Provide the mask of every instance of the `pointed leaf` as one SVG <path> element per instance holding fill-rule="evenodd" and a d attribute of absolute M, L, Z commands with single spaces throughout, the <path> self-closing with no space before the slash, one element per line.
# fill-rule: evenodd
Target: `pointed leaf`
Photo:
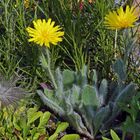
<path fill-rule="evenodd" d="M 33 140 L 39 140 L 40 134 L 41 133 L 35 133 L 34 137 L 33 135 Z"/>
<path fill-rule="evenodd" d="M 36 108 L 30 108 L 27 112 L 27 119 L 28 117 L 27 125 L 31 124 L 32 123 L 40 117 L 41 117 L 43 113 L 40 111 L 38 111 L 38 113 Z"/>
<path fill-rule="evenodd" d="M 40 117 L 40 121 L 38 127 L 38 128 L 45 127 L 45 126 L 47 123 L 50 117 L 51 113 L 50 112 L 47 112 L 43 113 L 44 114 Z"/>
<path fill-rule="evenodd" d="M 80 136 L 77 134 L 69 134 L 64 136 L 59 140 L 80 140 Z"/>
<path fill-rule="evenodd" d="M 109 116 L 111 112 L 110 108 L 108 107 L 110 106 L 105 106 L 107 107 L 103 107 L 98 110 L 95 116 L 94 121 L 95 131 L 95 135 L 99 130 L 100 129 L 101 129 L 104 124 L 105 118 L 106 120 Z"/>
<path fill-rule="evenodd" d="M 96 70 L 93 70 L 93 85 L 97 85 L 98 79 Z"/>
<path fill-rule="evenodd" d="M 20 125 L 19 125 L 16 117 L 14 115 L 13 118 L 13 124 L 16 130 L 17 129 L 19 131 L 21 131 L 21 129 Z"/>
<path fill-rule="evenodd" d="M 40 97 L 44 103 L 45 104 L 49 107 L 56 113 L 57 113 L 61 116 L 63 116 L 65 113 L 63 109 L 62 107 L 61 109 L 61 106 L 52 100 L 46 97 L 42 91 L 38 90 L 37 92 Z"/>
<path fill-rule="evenodd" d="M 81 72 L 81 75 L 79 75 L 80 76 L 79 78 L 80 82 L 79 80 L 78 84 L 79 82 L 82 88 L 85 84 L 87 84 L 88 81 L 87 78 L 88 73 L 87 66 L 84 65 L 80 72 Z M 77 71 L 77 76 L 78 74 L 78 73 Z"/>
<path fill-rule="evenodd" d="M 120 140 L 120 139 L 116 133 L 114 133 L 116 132 L 111 129 L 110 131 L 111 135 L 111 136 L 113 139 L 114 140 Z"/>
<path fill-rule="evenodd" d="M 37 108 L 35 107 L 33 108 L 29 108 L 27 112 L 27 118 L 30 118 L 32 115 L 33 114 L 37 112 Z"/>
<path fill-rule="evenodd" d="M 112 140 L 105 137 L 102 137 L 102 140 Z"/>
<path fill-rule="evenodd" d="M 57 140 L 58 135 L 59 134 L 55 133 L 54 134 L 50 136 L 48 140 Z"/>
<path fill-rule="evenodd" d="M 26 138 L 26 136 L 27 136 L 29 132 L 30 126 L 27 126 L 27 118 L 24 116 L 26 115 L 20 117 L 20 126 L 23 130 L 23 137 Z"/>
<path fill-rule="evenodd" d="M 125 87 L 119 94 L 115 101 L 115 102 L 120 103 L 128 103 L 132 97 L 134 94 L 135 96 L 136 90 L 136 85 L 132 83 L 131 83 Z"/>
<path fill-rule="evenodd" d="M 56 91 L 55 94 L 56 98 L 57 97 L 60 102 L 63 100 L 64 96 L 63 92 L 64 93 L 63 77 L 62 74 L 59 68 L 57 68 L 56 71 L 56 78 L 57 86 L 58 86 Z"/>
<path fill-rule="evenodd" d="M 67 122 L 63 122 L 59 124 L 55 132 L 56 134 L 57 132 L 57 134 L 66 130 L 69 125 Z"/>
<path fill-rule="evenodd" d="M 82 119 L 80 115 L 74 111 L 72 112 L 74 113 L 70 114 L 69 115 L 67 118 L 68 122 L 72 125 L 70 126 L 74 126 L 72 127 L 79 132 L 89 136 L 90 135 L 91 136 L 87 129 L 85 125 L 82 121 Z"/>
<path fill-rule="evenodd" d="M 103 105 L 105 104 L 105 101 L 107 97 L 108 89 L 108 84 L 106 79 L 103 79 L 100 85 L 99 90 L 99 94 L 100 104 Z"/>
<path fill-rule="evenodd" d="M 126 70 L 125 65 L 122 59 L 118 59 L 113 66 L 114 71 L 116 72 L 118 76 L 122 81 L 126 79 Z"/>

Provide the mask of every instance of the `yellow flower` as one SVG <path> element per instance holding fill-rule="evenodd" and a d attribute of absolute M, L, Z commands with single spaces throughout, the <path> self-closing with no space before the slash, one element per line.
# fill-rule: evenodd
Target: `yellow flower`
<path fill-rule="evenodd" d="M 54 45 L 57 45 L 57 43 L 62 41 L 62 37 L 64 34 L 64 32 L 63 31 L 59 31 L 61 30 L 60 26 L 56 26 L 54 27 L 55 22 L 53 20 L 51 23 L 51 19 L 48 19 L 47 23 L 44 18 L 43 20 L 40 19 L 36 20 L 38 21 L 33 21 L 34 28 L 29 27 L 27 28 L 26 29 L 29 34 L 29 35 L 31 38 L 30 37 L 29 42 L 35 42 L 35 43 L 40 45 L 41 46 L 45 45 L 46 47 L 50 47 L 50 43 Z"/>
<path fill-rule="evenodd" d="M 105 26 L 106 26 L 110 29 L 114 30 L 115 29 L 121 29 L 131 27 L 133 27 L 135 22 L 138 20 L 138 14 L 137 14 L 135 9 L 133 8 L 135 7 L 131 7 L 131 9 L 127 4 L 126 9 L 124 12 L 123 7 L 121 7 L 115 11 L 111 12 L 111 10 L 105 17 Z"/>

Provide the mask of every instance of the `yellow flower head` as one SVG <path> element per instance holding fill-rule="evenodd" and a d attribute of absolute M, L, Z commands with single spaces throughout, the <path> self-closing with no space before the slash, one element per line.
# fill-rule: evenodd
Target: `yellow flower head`
<path fill-rule="evenodd" d="M 56 26 L 54 27 L 55 22 L 53 20 L 51 23 L 51 19 L 48 19 L 47 23 L 44 18 L 43 20 L 40 19 L 36 20 L 38 21 L 33 21 L 34 28 L 29 27 L 27 28 L 26 29 L 29 34 L 29 35 L 31 38 L 30 37 L 29 42 L 35 42 L 35 43 L 40 45 L 41 46 L 45 45 L 46 47 L 50 47 L 50 43 L 54 45 L 57 45 L 57 43 L 62 41 L 62 37 L 64 34 L 64 32 L 63 31 L 59 31 L 61 30 L 60 26 Z"/>
<path fill-rule="evenodd" d="M 135 26 L 134 25 L 134 21 L 135 23 L 138 19 L 138 14 L 137 14 L 135 9 L 133 8 L 135 7 L 131 7 L 131 9 L 127 4 L 126 9 L 124 12 L 123 7 L 121 7 L 115 11 L 111 12 L 111 10 L 105 17 L 105 26 L 109 27 L 108 28 L 113 30 L 114 29 L 121 29 L 131 27 Z"/>

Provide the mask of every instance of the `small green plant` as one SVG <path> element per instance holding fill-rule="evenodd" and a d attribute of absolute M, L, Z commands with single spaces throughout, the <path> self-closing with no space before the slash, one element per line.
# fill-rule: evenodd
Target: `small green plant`
<path fill-rule="evenodd" d="M 79 135 L 75 134 L 64 135 L 63 133 L 62 132 L 66 130 L 66 128 L 70 125 L 66 122 L 61 122 L 55 125 L 56 130 L 51 134 L 48 133 L 50 132 L 46 130 L 49 129 L 53 126 L 49 126 L 48 127 L 51 114 L 51 113 L 47 111 L 47 112 L 38 111 L 38 108 L 36 107 L 28 108 L 27 106 L 23 105 L 15 109 L 12 106 L 7 109 L 8 108 L 3 108 L 0 113 L 0 139 L 16 140 L 20 139 L 21 140 L 36 140 L 40 139 L 45 140 L 55 140 L 59 137 L 60 138 L 63 140 L 65 140 L 65 138 L 70 138 L 73 140 L 78 140 L 80 139 Z M 60 133 L 62 133 L 63 134 L 61 137 L 60 137 Z"/>

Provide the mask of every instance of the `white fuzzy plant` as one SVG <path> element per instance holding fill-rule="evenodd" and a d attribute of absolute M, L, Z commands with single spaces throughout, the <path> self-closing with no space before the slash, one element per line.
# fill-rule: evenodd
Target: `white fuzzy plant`
<path fill-rule="evenodd" d="M 15 105 L 21 98 L 23 98 L 26 93 L 22 88 L 18 87 L 16 87 L 16 84 L 17 80 L 13 80 L 15 79 L 13 77 L 11 81 L 11 79 L 9 80 L 7 80 L 2 77 L 0 77 L 0 103 L 1 107 L 6 106 L 11 104 Z"/>

